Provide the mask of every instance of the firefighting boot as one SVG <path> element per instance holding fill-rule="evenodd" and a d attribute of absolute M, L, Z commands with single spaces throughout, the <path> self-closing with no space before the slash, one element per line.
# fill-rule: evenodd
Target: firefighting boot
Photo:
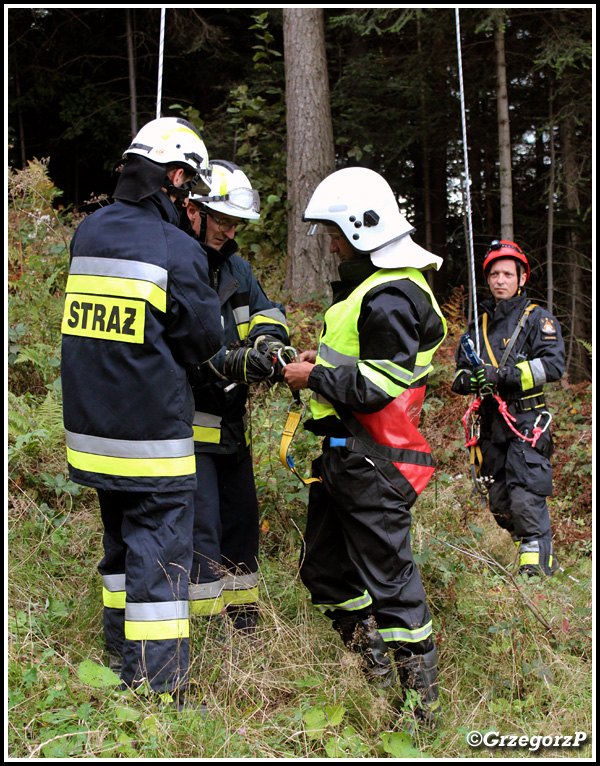
<path fill-rule="evenodd" d="M 395 654 L 396 665 L 401 686 L 406 690 L 413 690 L 417 692 L 421 700 L 413 712 L 416 726 L 420 729 L 432 731 L 439 727 L 441 720 L 441 708 L 439 698 L 437 656 L 437 650 L 435 646 L 425 654 L 408 656 L 398 651 Z"/>
<path fill-rule="evenodd" d="M 352 652 L 361 655 L 365 662 L 364 672 L 368 681 L 380 689 L 385 689 L 392 685 L 396 679 L 394 667 L 388 649 L 379 631 L 374 617 L 370 615 L 364 619 L 358 619 L 354 618 L 337 620 L 333 622 L 333 627 L 340 635 L 346 647 Z"/>

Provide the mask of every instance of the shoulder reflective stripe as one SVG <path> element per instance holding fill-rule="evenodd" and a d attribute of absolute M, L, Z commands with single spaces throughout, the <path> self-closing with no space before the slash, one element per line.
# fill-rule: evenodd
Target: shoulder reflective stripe
<path fill-rule="evenodd" d="M 125 610 L 126 601 L 126 590 L 116 591 L 110 591 L 103 587 L 103 606 L 109 608 Z"/>
<path fill-rule="evenodd" d="M 113 575 L 102 575 L 102 584 L 105 589 L 112 592 L 125 590 L 126 584 L 126 574 L 115 574 Z"/>
<path fill-rule="evenodd" d="M 153 283 L 166 292 L 168 283 L 168 271 L 162 267 L 144 262 L 121 259 L 86 257 L 79 256 L 72 259 L 69 274 L 74 275 L 92 275 L 141 280 Z"/>
<path fill-rule="evenodd" d="M 372 604 L 372 598 L 366 590 L 363 595 L 345 602 L 336 604 L 313 604 L 316 610 L 322 613 L 338 609 L 348 611 L 354 611 L 359 610 Z"/>
<path fill-rule="evenodd" d="M 147 301 L 160 311 L 164 313 L 166 309 L 167 292 L 150 283 L 136 280 L 105 277 L 71 275 L 68 279 L 65 291 L 69 294 L 78 294 L 110 296 L 115 296 L 123 298 L 129 298 Z"/>
<path fill-rule="evenodd" d="M 143 301 L 129 298 L 116 298 L 103 295 L 91 299 L 89 295 L 69 292 L 66 296 L 61 330 L 63 334 L 107 340 L 141 344 L 144 342 L 144 333 L 146 313 L 146 305 Z"/>
<path fill-rule="evenodd" d="M 277 324 L 282 325 L 287 328 L 286 316 L 278 309 L 274 308 L 275 309 L 266 310 L 258 312 L 249 317 L 249 323 L 251 329 L 258 324 Z"/>
<path fill-rule="evenodd" d="M 396 628 L 378 629 L 384 641 L 389 642 L 393 641 L 412 642 L 422 641 L 431 635 L 432 631 L 432 623 L 431 621 L 421 628 L 413 630 L 397 627 Z"/>
<path fill-rule="evenodd" d="M 173 458 L 186 457 L 194 454 L 193 440 L 191 437 L 182 439 L 162 440 L 125 440 L 81 434 L 65 430 L 66 444 L 71 450 L 102 456 L 108 456 L 118 458 L 132 458 L 136 459 L 157 458 Z"/>
<path fill-rule="evenodd" d="M 184 619 L 164 621 L 148 622 L 137 622 L 125 620 L 124 630 L 126 639 L 133 641 L 168 640 L 176 640 L 189 638 L 189 618 Z"/>
<path fill-rule="evenodd" d="M 72 260 L 66 289 L 67 293 L 80 293 L 134 298 L 146 300 L 162 312 L 166 312 L 166 294 L 168 283 L 168 272 L 162 267 L 138 261 L 130 261 L 119 259 L 77 257 Z"/>
<path fill-rule="evenodd" d="M 258 582 L 258 573 L 249 573 L 251 574 L 239 575 L 227 575 L 222 578 L 223 589 L 229 591 L 249 589 L 255 587 Z"/>
<path fill-rule="evenodd" d="M 133 622 L 156 621 L 162 621 L 182 619 L 186 619 L 189 615 L 189 600 L 180 600 L 178 601 L 135 603 L 127 602 L 125 610 L 125 619 Z"/>

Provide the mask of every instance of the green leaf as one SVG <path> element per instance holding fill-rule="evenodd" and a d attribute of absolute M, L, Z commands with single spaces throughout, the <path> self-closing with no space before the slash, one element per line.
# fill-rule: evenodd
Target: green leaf
<path fill-rule="evenodd" d="M 120 678 L 110 669 L 87 660 L 79 664 L 77 672 L 79 678 L 82 682 L 94 687 L 107 687 L 120 685 Z"/>
<path fill-rule="evenodd" d="M 381 739 L 383 746 L 385 752 L 390 754 L 394 757 L 399 758 L 423 758 L 422 753 L 418 750 L 414 748 L 411 737 L 405 732 L 382 732 Z"/>
<path fill-rule="evenodd" d="M 336 726 L 340 724 L 344 716 L 345 712 L 345 708 L 341 705 L 326 705 L 323 711 L 330 726 Z"/>

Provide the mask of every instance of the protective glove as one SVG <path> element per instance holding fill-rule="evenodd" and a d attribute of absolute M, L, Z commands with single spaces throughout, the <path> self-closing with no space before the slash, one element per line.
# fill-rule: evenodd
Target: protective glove
<path fill-rule="evenodd" d="M 477 365 L 474 369 L 470 379 L 471 393 L 479 393 L 483 388 L 494 388 L 498 385 L 499 377 L 497 368 L 490 365 Z"/>
<path fill-rule="evenodd" d="M 293 360 L 282 341 L 272 336 L 264 335 L 257 338 L 254 344 L 254 348 L 271 357 L 273 368 L 273 374 L 268 381 L 269 385 L 283 381 L 283 376 L 282 374 L 283 366 Z"/>
<path fill-rule="evenodd" d="M 274 372 L 274 366 L 271 354 L 256 348 L 241 348 L 227 352 L 224 365 L 224 373 L 227 378 L 233 381 L 239 382 L 252 383 L 259 382 L 271 377 Z"/>

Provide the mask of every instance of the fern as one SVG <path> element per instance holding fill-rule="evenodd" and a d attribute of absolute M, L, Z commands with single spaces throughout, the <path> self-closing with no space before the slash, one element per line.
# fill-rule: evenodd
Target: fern
<path fill-rule="evenodd" d="M 593 355 L 592 350 L 592 344 L 589 342 L 581 339 L 577 339 L 580 344 L 584 347 L 588 354 L 591 360 Z"/>

